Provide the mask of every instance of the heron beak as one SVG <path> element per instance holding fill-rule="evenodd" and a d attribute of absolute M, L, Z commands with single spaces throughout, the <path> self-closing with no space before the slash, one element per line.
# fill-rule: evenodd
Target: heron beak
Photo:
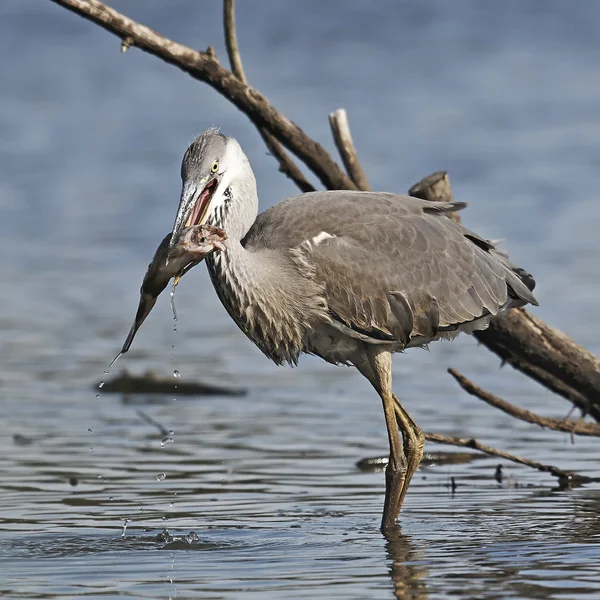
<path fill-rule="evenodd" d="M 185 182 L 183 186 L 178 210 L 172 233 L 172 237 L 169 245 L 169 249 L 176 245 L 179 236 L 185 227 L 196 225 L 204 225 L 208 216 L 208 209 L 212 198 L 219 184 L 219 177 L 218 175 L 211 178 L 205 177 L 200 180 L 200 184 L 204 186 L 199 194 L 198 187 L 194 182 Z"/>

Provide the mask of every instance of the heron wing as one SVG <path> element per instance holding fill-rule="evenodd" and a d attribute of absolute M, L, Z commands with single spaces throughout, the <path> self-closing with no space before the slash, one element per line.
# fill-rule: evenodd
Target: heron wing
<path fill-rule="evenodd" d="M 314 276 L 323 286 L 332 316 L 362 334 L 381 339 L 398 340 L 405 344 L 414 336 L 433 337 L 441 330 L 451 330 L 489 314 L 494 315 L 507 306 L 522 305 L 536 300 L 505 256 L 497 252 L 492 244 L 453 221 L 444 217 L 442 213 L 462 207 L 446 203 L 432 203 L 400 195 L 362 192 L 317 192 L 288 199 L 261 214 L 243 242 L 250 251 L 268 247 L 291 251 L 300 248 L 314 269 Z"/>

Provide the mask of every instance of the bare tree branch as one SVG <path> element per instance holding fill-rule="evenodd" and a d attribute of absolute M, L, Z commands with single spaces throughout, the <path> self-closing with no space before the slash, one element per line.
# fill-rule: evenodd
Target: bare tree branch
<path fill-rule="evenodd" d="M 359 160 L 353 143 L 346 111 L 342 108 L 329 114 L 329 120 L 332 133 L 337 148 L 347 172 L 358 189 L 363 190 L 369 190 L 371 189 L 366 176 Z"/>
<path fill-rule="evenodd" d="M 530 467 L 539 471 L 549 473 L 559 478 L 561 485 L 567 486 L 573 483 L 584 483 L 591 480 L 589 478 L 570 471 L 565 471 L 551 465 L 545 465 L 529 459 L 510 454 L 486 445 L 482 444 L 474 438 L 461 438 L 448 436 L 436 433 L 425 432 L 425 436 L 426 440 L 433 442 L 474 449 L 491 456 L 495 456 L 501 458 Z"/>
<path fill-rule="evenodd" d="M 247 85 L 247 81 L 244 71 L 238 44 L 237 37 L 235 19 L 235 0 L 224 0 L 223 5 L 223 13 L 225 40 L 230 64 L 234 75 L 243 83 Z M 314 191 L 315 189 L 292 160 L 287 154 L 279 142 L 263 128 L 258 127 L 258 130 L 270 153 L 275 157 L 279 164 L 279 171 L 294 181 L 301 191 L 306 192 Z"/>
<path fill-rule="evenodd" d="M 129 45 L 133 45 L 178 67 L 193 77 L 208 84 L 239 108 L 258 128 L 264 128 L 308 166 L 327 189 L 357 189 L 352 181 L 335 162 L 324 148 L 308 136 L 296 125 L 276 110 L 264 95 L 240 81 L 234 74 L 221 66 L 214 56 L 207 52 L 200 52 L 173 41 L 134 21 L 97 0 L 50 0 L 93 22 L 122 39 L 127 39 Z"/>
<path fill-rule="evenodd" d="M 522 409 L 494 395 L 478 386 L 456 370 L 449 368 L 448 371 L 456 380 L 463 389 L 470 394 L 503 411 L 511 416 L 536 425 L 558 431 L 574 434 L 593 436 L 600 436 L 600 424 L 573 420 L 550 418 L 541 416 L 528 410 Z"/>
<path fill-rule="evenodd" d="M 225 38 L 226 46 L 230 64 L 233 73 L 242 83 L 247 83 L 238 46 L 235 17 L 235 0 L 223 0 L 223 14 Z"/>

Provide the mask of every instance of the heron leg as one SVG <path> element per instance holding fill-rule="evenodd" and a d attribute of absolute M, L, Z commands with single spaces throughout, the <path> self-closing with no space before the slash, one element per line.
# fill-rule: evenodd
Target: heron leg
<path fill-rule="evenodd" d="M 391 353 L 387 350 L 370 346 L 366 348 L 367 361 L 354 363 L 358 370 L 370 381 L 381 397 L 388 435 L 390 453 L 389 460 L 386 470 L 386 490 L 381 529 L 384 533 L 391 531 L 397 527 L 396 523 L 404 495 L 406 474 L 408 469 L 408 463 L 404 448 L 408 447 L 402 441 L 398 428 L 405 434 L 405 421 L 398 419 L 397 414 L 396 400 L 392 392 Z"/>
<path fill-rule="evenodd" d="M 407 467 L 399 502 L 399 507 L 401 506 L 409 486 L 412 478 L 422 459 L 425 437 L 421 429 L 413 420 L 401 404 L 396 396 L 392 394 L 394 405 L 396 419 L 398 423 L 398 427 L 402 430 L 403 446 L 407 462 Z"/>

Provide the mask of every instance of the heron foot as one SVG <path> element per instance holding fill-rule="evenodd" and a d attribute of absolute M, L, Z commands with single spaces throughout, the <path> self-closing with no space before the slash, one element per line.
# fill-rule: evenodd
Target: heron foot
<path fill-rule="evenodd" d="M 381 525 L 381 530 L 384 534 L 397 529 L 397 520 L 403 496 L 402 493 L 404 490 L 408 466 L 408 462 L 402 450 L 398 456 L 390 456 L 388 465 L 386 469 L 386 486 L 384 507 Z"/>
<path fill-rule="evenodd" d="M 398 426 L 402 432 L 403 448 L 407 463 L 406 474 L 402 484 L 402 489 L 400 495 L 398 510 L 399 511 L 403 502 L 412 478 L 421 461 L 423 454 L 425 439 L 424 433 L 405 410 L 396 396 L 392 394 L 394 401 L 394 407 Z"/>

